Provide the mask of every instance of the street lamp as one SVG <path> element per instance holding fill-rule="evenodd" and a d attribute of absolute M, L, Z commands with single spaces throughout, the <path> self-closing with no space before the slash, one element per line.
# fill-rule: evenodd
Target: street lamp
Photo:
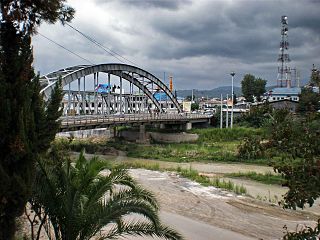
<path fill-rule="evenodd" d="M 230 74 L 232 77 L 232 101 L 231 99 L 232 103 L 231 118 L 231 128 L 233 128 L 233 112 L 234 98 L 234 80 L 235 72 L 232 71 Z"/>

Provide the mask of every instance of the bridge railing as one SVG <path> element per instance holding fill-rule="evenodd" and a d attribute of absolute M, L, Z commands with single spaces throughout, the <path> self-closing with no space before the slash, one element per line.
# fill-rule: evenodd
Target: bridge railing
<path fill-rule="evenodd" d="M 174 120 L 181 121 L 186 121 L 194 119 L 207 119 L 211 117 L 203 114 L 185 113 L 180 113 L 178 114 L 130 114 L 108 115 L 91 115 L 69 116 L 64 117 L 60 118 L 62 127 L 75 126 L 83 126 L 99 124 L 106 124 L 127 123 L 155 121 L 170 121 Z"/>

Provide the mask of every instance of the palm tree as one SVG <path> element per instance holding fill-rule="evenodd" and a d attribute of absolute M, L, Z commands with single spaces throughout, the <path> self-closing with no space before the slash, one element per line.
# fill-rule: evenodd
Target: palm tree
<path fill-rule="evenodd" d="M 117 167 L 112 169 L 106 162 L 100 161 L 95 157 L 87 161 L 82 152 L 74 164 L 69 160 L 62 162 L 62 164 L 54 167 L 49 167 L 42 163 L 39 172 L 35 185 L 34 194 L 32 201 L 30 201 L 33 210 L 40 219 L 40 228 L 44 226 L 48 236 L 53 232 L 56 240 L 87 240 L 97 235 L 99 239 L 112 239 L 124 235 L 137 235 L 141 236 L 146 235 L 168 239 L 182 239 L 181 235 L 175 231 L 163 225 L 160 221 L 158 215 L 159 207 L 154 195 L 150 192 L 142 188 L 128 173 L 125 169 Z M 141 217 L 132 217 L 132 215 Z"/>

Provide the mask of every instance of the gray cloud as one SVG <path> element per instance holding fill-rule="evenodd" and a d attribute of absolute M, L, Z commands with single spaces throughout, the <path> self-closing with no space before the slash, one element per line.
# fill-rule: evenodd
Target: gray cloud
<path fill-rule="evenodd" d="M 289 38 L 290 46 L 289 53 L 292 60 L 290 66 L 300 69 L 302 79 L 308 79 L 310 75 L 310 69 L 313 63 L 319 66 L 320 38 L 320 16 L 318 12 L 320 5 L 319 1 L 280 0 L 261 1 L 245 0 L 230 1 L 218 0 L 178 0 L 174 1 L 164 0 L 89 0 L 84 3 L 74 0 L 70 0 L 70 4 L 75 6 L 77 12 L 73 25 L 108 47 L 158 76 L 162 78 L 164 72 L 173 74 L 176 88 L 195 88 L 206 89 L 228 84 L 230 70 L 236 71 L 237 85 L 240 85 L 240 81 L 244 74 L 251 73 L 268 80 L 270 85 L 275 84 L 277 75 L 277 61 L 280 38 L 280 15 L 287 15 L 289 19 Z M 67 27 L 43 25 L 39 31 L 94 62 L 119 62 L 119 60 L 107 54 Z M 81 61 L 43 39 L 39 36 L 34 39 L 36 63 L 36 68 L 43 72 L 55 70 L 62 67 L 79 64 Z"/>
<path fill-rule="evenodd" d="M 182 6 L 187 4 L 191 4 L 191 0 L 95 0 L 96 3 L 101 4 L 106 4 L 109 2 L 119 2 L 124 5 L 131 7 L 142 8 L 157 8 L 171 10 L 176 10 L 180 8 Z"/>

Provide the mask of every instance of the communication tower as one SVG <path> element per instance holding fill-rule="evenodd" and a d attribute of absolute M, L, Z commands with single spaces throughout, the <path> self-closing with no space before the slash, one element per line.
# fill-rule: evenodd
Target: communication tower
<path fill-rule="evenodd" d="M 278 69 L 277 86 L 280 87 L 291 87 L 291 70 L 288 64 L 290 62 L 290 58 L 288 52 L 289 47 L 288 36 L 288 17 L 286 16 L 282 16 L 281 19 L 281 35 L 280 50 L 278 60 L 279 64 Z"/>

